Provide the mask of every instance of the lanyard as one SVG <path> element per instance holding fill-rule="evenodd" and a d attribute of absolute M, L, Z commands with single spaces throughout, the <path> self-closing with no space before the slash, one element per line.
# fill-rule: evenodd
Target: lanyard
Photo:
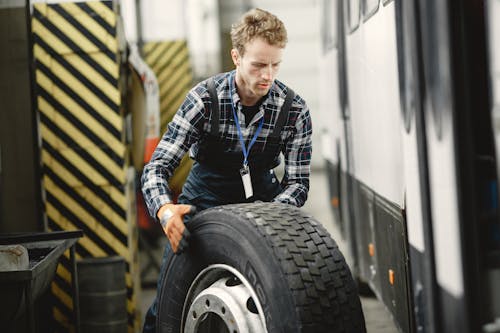
<path fill-rule="evenodd" d="M 246 148 L 238 117 L 233 102 L 231 89 L 232 87 L 232 76 L 230 76 L 229 81 L 231 106 L 238 133 L 240 143 L 242 147 L 244 158 L 243 166 L 246 167 L 248 166 L 248 158 L 251 148 L 255 142 L 259 134 L 263 127 L 264 117 L 261 118 L 259 125 L 251 141 Z"/>

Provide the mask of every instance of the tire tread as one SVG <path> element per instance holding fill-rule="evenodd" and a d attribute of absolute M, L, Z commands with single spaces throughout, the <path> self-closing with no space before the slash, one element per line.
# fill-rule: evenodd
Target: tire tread
<path fill-rule="evenodd" d="M 350 332 L 366 332 L 364 319 L 356 285 L 344 258 L 336 243 L 331 237 L 324 227 L 311 216 L 290 205 L 270 203 L 241 204 L 223 206 L 224 208 L 252 223 L 258 231 L 266 240 L 279 262 L 295 301 L 296 312 L 300 320 L 300 332 Z"/>

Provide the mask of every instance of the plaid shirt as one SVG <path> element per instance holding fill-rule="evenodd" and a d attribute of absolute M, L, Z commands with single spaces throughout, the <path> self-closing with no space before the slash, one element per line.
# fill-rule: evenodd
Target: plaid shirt
<path fill-rule="evenodd" d="M 188 149 L 191 157 L 195 159 L 199 151 L 198 143 L 203 133 L 210 133 L 211 112 L 204 105 L 211 103 L 206 80 L 196 85 L 189 93 L 173 118 L 157 147 L 149 163 L 145 166 L 142 177 L 142 189 L 150 214 L 156 218 L 156 213 L 164 204 L 172 202 L 172 193 L 168 185 L 168 181 Z M 312 133 L 312 128 L 309 110 L 305 101 L 297 94 L 294 99 L 286 122 L 281 131 L 281 137 L 283 144 L 282 152 L 285 160 L 284 176 L 281 183 L 284 190 L 272 201 L 291 204 L 300 207 L 306 202 L 309 186 L 310 165 L 312 149 L 311 139 Z M 225 138 L 226 151 L 242 151 L 233 115 L 231 104 L 231 95 L 240 124 L 241 130 L 247 144 L 254 135 L 258 127 L 260 119 L 264 116 L 264 123 L 250 154 L 257 154 L 265 148 L 266 142 L 274 127 L 277 117 L 285 99 L 287 87 L 276 79 L 261 107 L 247 127 L 245 123 L 245 117 L 242 111 L 242 105 L 234 84 L 229 87 L 229 76 L 233 76 L 232 82 L 234 82 L 235 70 L 215 76 L 215 84 L 219 99 L 220 116 L 219 125 L 219 131 Z"/>

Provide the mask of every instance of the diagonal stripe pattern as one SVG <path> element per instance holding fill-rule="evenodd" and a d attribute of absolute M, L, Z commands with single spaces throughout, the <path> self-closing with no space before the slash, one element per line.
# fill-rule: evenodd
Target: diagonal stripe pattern
<path fill-rule="evenodd" d="M 161 123 L 160 127 L 162 133 L 167 129 L 167 125 L 171 120 L 192 86 L 193 76 L 190 64 L 188 46 L 186 40 L 175 40 L 171 41 L 150 42 L 143 45 L 143 52 L 146 63 L 152 68 L 158 80 L 160 95 L 160 119 Z M 176 170 L 169 183 L 173 192 L 178 195 L 192 165 L 192 161 L 186 155 Z"/>
<path fill-rule="evenodd" d="M 186 40 L 178 40 L 174 41 L 150 42 L 145 44 L 143 48 L 144 57 L 146 62 L 153 70 L 158 80 L 160 95 L 161 130 L 165 132 L 166 126 L 173 116 L 184 99 L 192 84 L 192 75 L 187 44 Z"/>
<path fill-rule="evenodd" d="M 42 186 L 44 193 L 44 206 L 48 229 L 52 231 L 82 229 L 85 235 L 76 246 L 76 258 L 112 256 L 119 255 L 126 259 L 127 265 L 128 312 L 129 331 L 136 331 L 139 320 L 136 309 L 137 282 L 135 278 L 138 269 L 134 253 L 137 249 L 137 242 L 132 231 L 135 226 L 135 210 L 131 208 L 135 197 L 133 188 L 134 180 L 129 173 L 128 149 L 125 140 L 124 116 L 120 86 L 123 79 L 119 40 L 117 34 L 117 10 L 113 1 L 91 1 L 87 2 L 35 3 L 32 14 L 33 51 L 35 62 L 35 90 L 41 142 Z M 66 255 L 61 261 L 51 288 L 55 298 L 52 314 L 58 326 L 57 331 L 73 331 L 73 306 L 69 257 Z"/>

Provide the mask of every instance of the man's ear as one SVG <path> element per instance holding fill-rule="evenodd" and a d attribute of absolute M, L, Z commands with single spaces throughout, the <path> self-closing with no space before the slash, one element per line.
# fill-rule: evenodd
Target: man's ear
<path fill-rule="evenodd" d="M 235 66 L 239 66 L 240 64 L 240 58 L 239 54 L 237 50 L 233 48 L 232 50 L 231 48 L 231 57 Z"/>

